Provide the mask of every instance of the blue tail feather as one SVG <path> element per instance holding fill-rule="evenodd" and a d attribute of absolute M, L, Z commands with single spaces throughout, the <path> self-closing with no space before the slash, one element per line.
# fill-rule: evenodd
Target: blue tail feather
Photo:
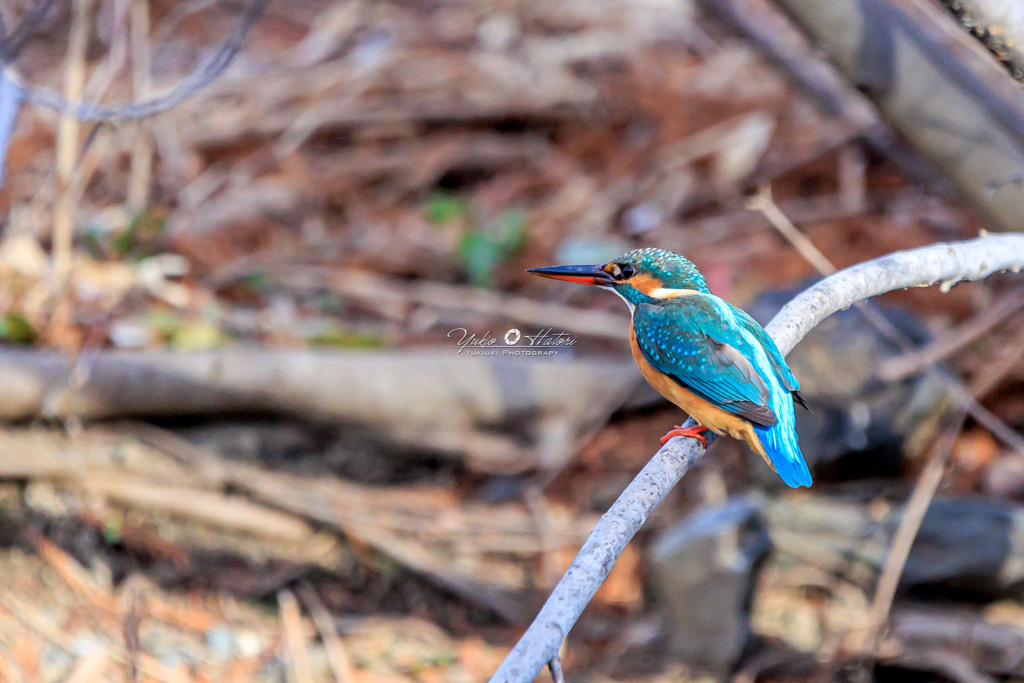
<path fill-rule="evenodd" d="M 777 473 L 788 486 L 795 488 L 802 486 L 811 486 L 812 479 L 799 447 L 795 430 L 791 421 L 783 419 L 777 424 L 771 427 L 765 427 L 755 426 L 755 430 L 763 446 Z"/>
<path fill-rule="evenodd" d="M 811 486 L 812 478 L 801 452 L 795 427 L 795 414 L 793 392 L 798 388 L 798 384 L 791 389 L 782 382 L 772 369 L 762 347 L 756 356 L 759 368 L 770 389 L 769 405 L 777 419 L 776 424 L 769 427 L 754 425 L 755 430 L 768 457 L 778 474 L 789 487 Z"/>

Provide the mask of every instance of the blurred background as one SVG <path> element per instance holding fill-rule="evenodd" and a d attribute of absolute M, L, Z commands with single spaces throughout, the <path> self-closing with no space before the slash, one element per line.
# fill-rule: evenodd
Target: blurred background
<path fill-rule="evenodd" d="M 608 294 L 526 276 L 525 267 L 602 262 L 639 245 L 680 251 L 704 270 L 712 290 L 765 322 L 821 273 L 903 249 L 1020 225 L 1020 110 L 993 107 L 1020 92 L 1010 24 L 989 26 L 965 4 L 887 3 L 830 2 L 848 21 L 855 58 L 817 49 L 823 23 L 798 2 L 654 0 L 328 1 L 2 0 L 0 134 L 6 155 L 0 201 L 0 681 L 485 682 L 510 649 L 597 520 L 683 415 L 645 386 L 628 353 L 626 306 Z M 571 681 L 1024 681 L 1024 315 L 1024 282 L 1002 273 L 982 282 L 898 292 L 826 320 L 789 357 L 812 410 L 799 413 L 801 445 L 816 479 L 811 490 L 792 491 L 740 443 L 720 439 L 630 544 L 569 638 L 562 658 Z M 939 75 L 906 63 L 916 54 Z"/>

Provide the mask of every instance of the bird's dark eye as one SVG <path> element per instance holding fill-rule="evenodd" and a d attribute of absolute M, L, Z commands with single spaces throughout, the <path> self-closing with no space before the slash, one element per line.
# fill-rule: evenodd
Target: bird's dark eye
<path fill-rule="evenodd" d="M 625 265 L 621 267 L 621 279 L 625 280 L 630 278 L 635 275 L 635 268 L 630 265 Z"/>

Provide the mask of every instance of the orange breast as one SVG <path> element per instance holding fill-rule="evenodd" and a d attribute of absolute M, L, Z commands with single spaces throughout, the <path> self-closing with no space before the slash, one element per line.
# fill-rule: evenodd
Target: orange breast
<path fill-rule="evenodd" d="M 703 426 L 721 435 L 725 434 L 748 443 L 753 450 L 771 464 L 751 423 L 744 418 L 729 412 L 687 390 L 670 377 L 653 367 L 645 358 L 640 348 L 631 324 L 629 337 L 632 355 L 642 374 L 651 386 L 667 399 L 682 409 Z"/>

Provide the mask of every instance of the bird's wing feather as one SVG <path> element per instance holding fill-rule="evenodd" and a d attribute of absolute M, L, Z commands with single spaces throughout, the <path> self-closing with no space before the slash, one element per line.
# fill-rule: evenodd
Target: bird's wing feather
<path fill-rule="evenodd" d="M 638 345 L 647 361 L 656 369 L 668 375 L 686 389 L 729 412 L 746 418 L 760 425 L 769 426 L 775 425 L 778 419 L 769 406 L 769 390 L 764 380 L 747 356 L 748 344 L 734 327 L 735 321 L 725 315 L 716 302 L 704 294 L 682 297 L 657 305 L 646 304 L 635 307 L 633 324 Z"/>
<path fill-rule="evenodd" d="M 774 341 L 756 320 L 744 311 L 730 304 L 733 313 L 739 323 L 754 336 L 764 349 L 775 373 L 785 388 L 791 392 L 799 392 L 799 383 L 786 363 L 783 356 Z"/>

